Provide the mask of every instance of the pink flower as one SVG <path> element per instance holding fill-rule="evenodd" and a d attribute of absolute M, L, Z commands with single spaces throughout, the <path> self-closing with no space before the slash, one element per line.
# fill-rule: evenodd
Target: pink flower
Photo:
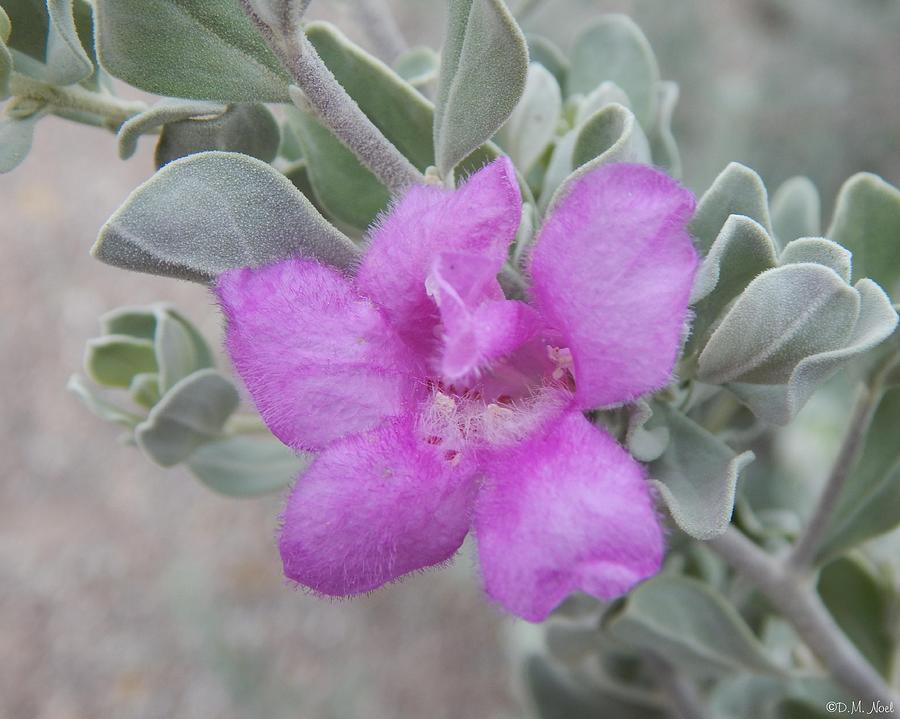
<path fill-rule="evenodd" d="M 662 173 L 643 165 L 608 165 L 583 176 L 546 219 L 530 256 L 530 303 L 505 299 L 497 279 L 520 220 L 521 200 L 512 165 L 503 158 L 482 169 L 455 192 L 425 185 L 413 189 L 372 229 L 369 247 L 354 277 L 304 258 L 223 273 L 215 287 L 227 320 L 227 346 L 235 366 L 271 430 L 290 447 L 320 453 L 289 496 L 279 542 L 286 576 L 320 594 L 342 596 L 370 591 L 405 574 L 451 559 L 470 530 L 475 534 L 486 593 L 514 615 L 540 621 L 572 591 L 581 590 L 601 598 L 614 598 L 659 570 L 665 545 L 643 468 L 611 436 L 588 421 L 582 411 L 629 402 L 668 383 L 682 339 L 697 256 L 685 227 L 695 207 L 692 195 Z"/>

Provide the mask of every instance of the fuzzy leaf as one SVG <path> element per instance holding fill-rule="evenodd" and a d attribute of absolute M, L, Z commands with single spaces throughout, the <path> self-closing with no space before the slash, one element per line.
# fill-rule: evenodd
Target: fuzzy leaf
<path fill-rule="evenodd" d="M 207 0 L 97 0 L 97 46 L 100 62 L 109 73 L 145 91 L 167 96 L 228 102 L 284 102 L 288 100 L 288 76 L 235 1 L 211 2 Z"/>
<path fill-rule="evenodd" d="M 844 487 L 819 554 L 821 561 L 836 556 L 867 540 L 892 530 L 900 524 L 900 445 L 897 440 L 897 429 L 900 425 L 900 386 L 886 391 L 879 404 L 861 456 L 847 483 Z"/>
<path fill-rule="evenodd" d="M 774 194 L 771 205 L 771 216 L 774 232 L 783 246 L 795 239 L 803 237 L 818 237 L 821 232 L 821 214 L 819 194 L 815 186 L 809 178 L 798 176 L 789 179 L 782 184 Z"/>
<path fill-rule="evenodd" d="M 839 244 L 823 238 L 809 237 L 802 237 L 789 242 L 781 253 L 779 260 L 780 265 L 807 263 L 816 263 L 830 268 L 846 282 L 850 283 L 851 273 L 851 253 Z"/>
<path fill-rule="evenodd" d="M 0 5 L 0 42 L 7 43 L 11 33 L 11 23 L 8 15 L 4 9 Z"/>
<path fill-rule="evenodd" d="M 173 311 L 159 308 L 157 312 L 154 341 L 154 345 L 159 373 L 159 389 L 164 394 L 179 381 L 198 370 L 214 366 L 211 350 L 203 338 L 193 326 L 178 314 Z"/>
<path fill-rule="evenodd" d="M 561 117 L 562 105 L 561 91 L 553 75 L 541 65 L 532 63 L 529 67 L 525 90 L 519 103 L 498 135 L 499 142 L 507 151 L 519 172 L 526 176 L 553 139 Z"/>
<path fill-rule="evenodd" d="M 764 228 L 752 219 L 741 215 L 731 215 L 726 221 L 703 261 L 695 279 L 691 300 L 695 315 L 686 353 L 691 353 L 705 344 L 711 329 L 723 311 L 733 299 L 740 295 L 751 281 L 760 274 L 776 265 L 776 250 L 772 240 Z"/>
<path fill-rule="evenodd" d="M 0 101 L 4 100 L 9 97 L 10 93 L 9 81 L 12 73 L 13 63 L 12 55 L 3 42 L 0 42 Z M 3 8 L 0 8 L 1 13 Z"/>
<path fill-rule="evenodd" d="M 524 37 L 502 0 L 451 0 L 446 38 L 442 54 L 433 130 L 436 165 L 443 176 L 448 175 L 458 163 L 492 137 L 512 113 L 524 91 L 528 67 L 528 51 Z"/>
<path fill-rule="evenodd" d="M 196 449 L 187 461 L 188 469 L 205 485 L 216 492 L 233 497 L 253 497 L 282 490 L 296 479 L 310 462 L 309 455 L 299 456 L 275 438 L 267 435 L 257 436 L 238 436 L 215 440 Z"/>
<path fill-rule="evenodd" d="M 102 419 L 131 429 L 143 419 L 139 416 L 127 411 L 99 397 L 90 389 L 84 383 L 78 375 L 73 375 L 68 379 L 67 389 L 77 396 L 86 407 L 95 415 Z"/>
<path fill-rule="evenodd" d="M 683 172 L 679 150 L 671 128 L 672 118 L 679 96 L 679 88 L 676 82 L 659 82 L 656 88 L 656 111 L 647 132 L 653 163 L 667 171 L 672 177 L 679 178 Z"/>
<path fill-rule="evenodd" d="M 348 149 L 311 115 L 298 109 L 288 107 L 287 114 L 290 125 L 295 131 L 303 151 L 307 173 L 317 201 L 330 217 L 342 224 L 364 231 L 388 205 L 391 196 L 386 187 L 366 168 L 362 166 L 354 154 Z"/>
<path fill-rule="evenodd" d="M 198 117 L 213 117 L 221 115 L 228 109 L 227 105 L 202 101 L 184 100 L 176 98 L 165 98 L 145 111 L 134 116 L 121 125 L 117 135 L 119 157 L 124 160 L 130 158 L 136 150 L 138 141 L 141 135 L 152 132 L 168 123 Z"/>
<path fill-rule="evenodd" d="M 123 306 L 115 309 L 102 315 L 100 319 L 101 330 L 103 335 L 126 335 L 134 338 L 152 341 L 155 337 L 157 316 L 157 311 L 151 306 Z"/>
<path fill-rule="evenodd" d="M 615 637 L 637 648 L 656 653 L 686 672 L 699 677 L 713 677 L 744 672 L 767 674 L 777 673 L 777 669 L 766 655 L 762 646 L 737 612 L 718 592 L 702 582 L 678 576 L 659 575 L 638 586 L 629 596 L 623 609 L 608 622 L 608 630 Z"/>
<path fill-rule="evenodd" d="M 434 163 L 434 150 L 432 140 L 433 108 L 430 102 L 386 65 L 350 41 L 334 26 L 324 22 L 311 22 L 304 27 L 307 37 L 329 69 L 366 115 L 412 164 L 422 171 Z"/>
<path fill-rule="evenodd" d="M 758 174 L 749 168 L 733 161 L 719 174 L 710 187 L 700 198 L 694 217 L 690 225 L 690 231 L 696 238 L 699 249 L 704 253 L 709 249 L 730 215 L 744 215 L 756 221 L 771 233 L 771 226 L 766 189 Z"/>
<path fill-rule="evenodd" d="M 787 424 L 803 406 L 815 390 L 845 364 L 875 347 L 889 337 L 897 325 L 897 314 L 883 290 L 871 280 L 863 279 L 854 286 L 861 300 L 858 320 L 849 338 L 840 348 L 811 355 L 801 360 L 794 368 L 789 377 L 775 384 L 750 384 L 734 382 L 729 384 L 729 389 L 742 399 L 759 418 L 774 424 Z M 792 267 L 809 267 L 812 265 L 795 265 Z"/>
<path fill-rule="evenodd" d="M 280 142 L 280 128 L 271 111 L 262 104 L 232 104 L 224 113 L 212 118 L 196 119 L 186 119 L 164 124 L 155 151 L 155 165 L 159 168 L 178 158 L 210 150 L 238 152 L 268 162 L 275 158 Z"/>
<path fill-rule="evenodd" d="M 90 7 L 82 0 L 45 0 L 5 0 L 4 4 L 12 29 L 7 43 L 13 54 L 15 69 L 43 82 L 54 85 L 69 85 L 88 79 L 94 73 L 94 65 L 83 47 L 76 28 L 74 4 L 80 12 L 90 12 Z"/>
<path fill-rule="evenodd" d="M 38 112 L 22 119 L 0 115 L 0 173 L 10 172 L 23 162 L 31 148 L 35 124 L 44 113 Z"/>
<path fill-rule="evenodd" d="M 233 384 L 215 370 L 205 369 L 184 378 L 168 391 L 150 412 L 146 420 L 136 427 L 135 436 L 137 443 L 153 461 L 165 467 L 172 466 L 187 459 L 196 448 L 219 437 L 225 422 L 238 406 L 239 396 Z"/>
<path fill-rule="evenodd" d="M 569 69 L 569 62 L 564 53 L 550 40 L 540 35 L 526 33 L 526 39 L 530 61 L 541 65 L 553 75 L 561 89 L 567 87 L 567 77 Z"/>
<path fill-rule="evenodd" d="M 735 453 L 720 439 L 680 412 L 658 402 L 653 411 L 659 414 L 669 432 L 669 442 L 661 456 L 649 465 L 649 472 L 675 523 L 688 535 L 700 540 L 708 540 L 721 534 L 728 528 L 734 507 L 737 482 L 740 471 L 755 458 L 752 452 Z"/>
<path fill-rule="evenodd" d="M 651 423 L 654 416 L 654 410 L 646 400 L 639 399 L 630 408 L 624 444 L 630 453 L 641 462 L 651 462 L 658 459 L 668 447 L 670 439 L 670 432 L 668 427 L 659 422 L 658 414 L 655 422 Z"/>
<path fill-rule="evenodd" d="M 161 396 L 159 384 L 159 377 L 157 373 L 141 373 L 134 376 L 129 386 L 129 394 L 133 401 L 139 405 L 147 408 L 151 408 L 160 400 Z"/>
<path fill-rule="evenodd" d="M 735 382 L 759 384 L 779 384 L 787 382 L 798 363 L 807 357 L 845 347 L 860 314 L 860 295 L 829 268 L 813 264 L 785 265 L 766 271 L 750 283 L 713 333 L 699 358 L 698 377 L 701 381 L 716 384 Z"/>
<path fill-rule="evenodd" d="M 351 241 L 322 218 L 307 199 L 280 173 L 261 161 L 239 154 L 216 152 L 203 152 L 172 162 L 135 190 L 103 227 L 91 252 L 96 258 L 117 267 L 206 283 L 226 269 L 266 264 L 287 257 L 300 255 L 339 267 L 347 267 L 355 261 L 358 251 Z"/>
<path fill-rule="evenodd" d="M 152 341 L 121 335 L 106 335 L 106 336 L 89 340 L 86 346 L 84 361 L 85 370 L 94 381 L 104 386 L 127 388 L 136 374 L 157 371 L 157 365 Z"/>
<path fill-rule="evenodd" d="M 596 24 L 578 37 L 572 53 L 572 65 L 568 80 L 568 94 L 587 94 L 604 81 L 613 81 L 627 93 L 635 115 L 642 126 L 649 127 L 656 105 L 656 85 L 659 81 L 659 69 L 651 47 L 640 28 L 627 16 L 614 14 L 602 17 Z"/>
<path fill-rule="evenodd" d="M 869 173 L 858 173 L 845 182 L 838 195 L 833 220 L 826 234 L 831 239 L 846 247 L 853 255 L 853 279 L 867 277 L 878 283 L 895 299 L 900 293 L 900 191 L 877 176 Z"/>
<path fill-rule="evenodd" d="M 417 89 L 421 89 L 437 79 L 440 57 L 432 48 L 424 46 L 418 46 L 409 49 L 398 57 L 393 64 L 394 71 L 404 80 Z"/>

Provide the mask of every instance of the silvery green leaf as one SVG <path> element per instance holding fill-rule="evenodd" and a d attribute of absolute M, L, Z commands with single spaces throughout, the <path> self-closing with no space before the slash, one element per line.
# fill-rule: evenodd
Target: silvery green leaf
<path fill-rule="evenodd" d="M 576 105 L 574 124 L 576 128 L 582 125 L 593 115 L 598 111 L 613 103 L 617 103 L 629 109 L 631 108 L 629 96 L 617 84 L 611 81 L 603 81 L 587 95 L 571 98 Z"/>
<path fill-rule="evenodd" d="M 855 698 L 847 695 L 838 685 L 827 679 L 814 676 L 788 677 L 781 678 L 744 674 L 726 678 L 716 683 L 712 689 L 709 702 L 715 716 L 730 719 L 805 719 L 822 715 L 789 713 L 796 711 L 808 711 L 812 706 L 822 712 L 829 701 L 842 701 L 849 707 Z"/>
<path fill-rule="evenodd" d="M 90 377 L 99 384 L 112 387 L 128 388 L 134 376 L 140 373 L 157 372 L 157 366 L 153 343 L 148 340 L 122 335 L 107 335 L 87 341 L 83 366 Z"/>
<path fill-rule="evenodd" d="M 881 399 L 866 439 L 862 454 L 844 487 L 819 553 L 820 560 L 838 556 L 849 549 L 895 528 L 900 524 L 900 446 L 897 441 L 897 429 L 900 425 L 900 386 L 888 390 Z"/>
<path fill-rule="evenodd" d="M 748 217 L 740 215 L 730 215 L 704 258 L 696 276 L 690 300 L 695 312 L 690 338 L 685 353 L 691 353 L 696 349 L 702 347 L 716 321 L 732 300 L 738 296 L 755 277 L 776 265 L 776 251 L 772 239 L 762 226 Z"/>
<path fill-rule="evenodd" d="M 121 125 L 117 135 L 119 157 L 124 160 L 130 158 L 136 150 L 138 141 L 141 135 L 153 132 L 167 123 L 198 117 L 214 117 L 222 114 L 229 108 L 224 104 L 201 101 L 185 100 L 174 98 L 165 98 L 143 112 L 132 117 Z"/>
<path fill-rule="evenodd" d="M 139 405 L 148 408 L 153 407 L 161 398 L 159 379 L 158 373 L 139 373 L 133 377 L 129 387 L 129 394 L 133 401 Z"/>
<path fill-rule="evenodd" d="M 578 37 L 572 53 L 572 64 L 568 79 L 568 94 L 587 94 L 603 81 L 609 80 L 614 82 L 625 91 L 630 99 L 632 108 L 641 125 L 648 128 L 654 114 L 656 101 L 656 85 L 659 80 L 659 69 L 651 47 L 640 28 L 629 18 L 623 15 L 606 15 Z"/>
<path fill-rule="evenodd" d="M 744 672 L 775 675 L 779 670 L 766 655 L 764 649 L 735 609 L 715 590 L 702 582 L 684 577 L 659 575 L 641 584 L 628 596 L 624 608 L 608 622 L 607 628 L 612 635 L 634 647 L 660 655 L 681 670 L 698 677 L 715 677 Z"/>
<path fill-rule="evenodd" d="M 158 379 L 160 391 L 164 394 L 182 379 L 201 369 L 212 367 L 214 365 L 211 351 L 204 339 L 191 324 L 174 311 L 158 307 L 155 330 L 154 346 L 159 374 Z"/>
<path fill-rule="evenodd" d="M 514 245 L 512 260 L 517 265 L 521 265 L 528 250 L 534 241 L 537 228 L 536 208 L 530 202 L 524 202 L 522 206 L 522 214 Z"/>
<path fill-rule="evenodd" d="M 547 204 L 547 212 L 564 196 L 569 186 L 585 174 L 603 165 L 618 162 L 630 162 L 645 163 L 650 161 L 650 153 L 648 141 L 634 115 L 625 107 L 616 103 L 606 105 L 588 118 L 575 133 L 571 156 L 575 171 L 568 175 L 551 196 Z M 559 149 L 564 152 L 566 148 L 561 145 Z"/>
<path fill-rule="evenodd" d="M 39 111 L 23 119 L 12 118 L 7 115 L 0 115 L 0 173 L 9 172 L 23 162 L 31 148 L 35 123 L 42 117 L 43 113 Z"/>
<path fill-rule="evenodd" d="M 77 375 L 73 375 L 68 379 L 67 389 L 77 396 L 88 409 L 95 415 L 104 420 L 118 424 L 128 428 L 133 428 L 141 421 L 142 417 L 122 409 L 115 405 L 99 397 L 92 392 Z"/>
<path fill-rule="evenodd" d="M 507 151 L 519 172 L 526 176 L 553 139 L 561 117 L 562 105 L 561 91 L 553 75 L 541 65 L 533 63 L 529 66 L 525 90 L 520 101 L 498 134 L 498 141 Z"/>
<path fill-rule="evenodd" d="M 152 341 L 155 337 L 157 316 L 157 310 L 152 306 L 123 306 L 110 311 L 101 316 L 100 321 L 102 335 L 123 335 Z"/>
<path fill-rule="evenodd" d="M 696 237 L 698 246 L 702 253 L 707 252 L 730 215 L 744 215 L 756 221 L 771 233 L 771 226 L 766 189 L 758 174 L 751 169 L 738 163 L 732 162 L 719 174 L 710 187 L 700 198 L 694 217 L 689 228 L 692 234 Z"/>
<path fill-rule="evenodd" d="M 442 176 L 447 176 L 459 162 L 492 137 L 512 113 L 524 90 L 528 66 L 528 52 L 524 36 L 502 0 L 451 0 L 445 41 L 442 56 L 434 118 L 434 144 L 437 167 Z"/>
<path fill-rule="evenodd" d="M 900 293 L 900 191 L 877 176 L 869 173 L 858 173 L 845 182 L 838 195 L 833 219 L 826 236 L 846 247 L 853 255 L 853 279 L 868 277 L 878 283 L 895 299 Z"/>
<path fill-rule="evenodd" d="M 197 447 L 220 437 L 225 422 L 238 406 L 240 400 L 234 385 L 226 378 L 213 369 L 204 369 L 184 378 L 168 391 L 150 412 L 146 420 L 135 428 L 136 442 L 153 461 L 165 467 L 172 466 L 187 459 Z"/>
<path fill-rule="evenodd" d="M 649 465 L 649 473 L 675 522 L 684 532 L 695 539 L 708 540 L 723 533 L 729 525 L 734 506 L 738 474 L 754 457 L 753 452 L 735 453 L 720 439 L 677 410 L 661 403 L 656 403 L 653 410 L 660 415 L 670 439 L 660 457 Z"/>
<path fill-rule="evenodd" d="M 366 115 L 395 147 L 421 171 L 434 164 L 432 129 L 434 112 L 432 104 L 388 66 L 349 40 L 333 25 L 323 22 L 310 22 L 304 27 L 307 37 L 331 72 Z"/>
<path fill-rule="evenodd" d="M 351 241 L 323 219 L 311 204 L 283 175 L 259 160 L 234 153 L 204 152 L 172 162 L 135 190 L 104 226 L 92 250 L 93 255 L 106 263 L 127 269 L 204 282 L 231 268 L 261 265 L 292 256 L 303 256 L 339 267 L 351 266 L 359 253 Z"/>
<path fill-rule="evenodd" d="M 850 283 L 852 258 L 850 252 L 839 244 L 823 238 L 813 237 L 801 237 L 789 242 L 784 248 L 779 258 L 779 265 L 807 263 L 814 263 L 829 267 L 846 282 Z"/>
<path fill-rule="evenodd" d="M 393 64 L 393 68 L 398 75 L 415 88 L 420 89 L 437 79 L 440 57 L 432 48 L 424 46 L 418 46 L 409 49 L 398 57 Z"/>
<path fill-rule="evenodd" d="M 281 140 L 278 152 L 278 156 L 292 163 L 298 162 L 303 160 L 302 149 L 300 145 L 295 132 L 287 122 L 281 124 Z"/>
<path fill-rule="evenodd" d="M 20 0 L 4 3 L 12 29 L 9 40 L 16 70 L 52 85 L 70 85 L 84 80 L 92 75 L 94 66 L 83 47 L 76 28 L 73 0 Z M 80 10 L 84 10 L 85 0 L 77 0 Z"/>
<path fill-rule="evenodd" d="M 167 96 L 228 102 L 283 102 L 288 100 L 287 88 L 289 81 L 287 74 L 236 2 L 210 2 L 206 0 L 97 0 L 97 50 L 101 64 L 110 74 L 145 91 Z"/>
<path fill-rule="evenodd" d="M 666 170 L 672 177 L 679 178 L 682 173 L 681 159 L 677 144 L 671 129 L 672 116 L 679 97 L 679 88 L 677 83 L 665 81 L 657 83 L 656 92 L 657 99 L 655 113 L 647 132 L 654 164 Z"/>
<path fill-rule="evenodd" d="M 280 128 L 272 112 L 263 104 L 244 103 L 230 105 L 224 113 L 212 118 L 191 118 L 168 123 L 163 126 L 155 149 L 154 162 L 158 169 L 178 158 L 210 150 L 237 152 L 254 157 L 265 162 L 271 162 L 276 156 L 280 142 Z"/>
<path fill-rule="evenodd" d="M 569 69 L 569 62 L 565 55 L 552 41 L 541 35 L 526 33 L 526 40 L 531 62 L 539 63 L 549 71 L 555 78 L 560 88 L 565 88 L 567 84 L 567 76 Z"/>
<path fill-rule="evenodd" d="M 544 176 L 542 188 L 538 204 L 542 211 L 546 210 L 556 191 L 562 183 L 574 170 L 572 156 L 578 133 L 577 129 L 572 129 L 557 140 L 552 152 L 548 166 Z"/>
<path fill-rule="evenodd" d="M 299 456 L 275 438 L 267 435 L 257 436 L 237 436 L 212 441 L 196 449 L 187 461 L 188 468 L 203 484 L 217 492 L 231 497 L 253 497 L 282 490 L 297 478 L 308 465 L 311 459 L 309 455 Z"/>
<path fill-rule="evenodd" d="M 762 273 L 748 285 L 713 333 L 699 357 L 698 380 L 713 384 L 723 384 L 731 382 L 762 384 L 779 384 L 787 382 L 798 363 L 811 356 L 846 347 L 860 313 L 860 295 L 828 267 L 807 263 L 779 267 Z"/>
<path fill-rule="evenodd" d="M 329 216 L 342 225 L 364 231 L 389 204 L 390 194 L 386 187 L 336 138 L 310 114 L 295 108 L 287 108 L 288 122 L 295 131 L 303 151 L 306 171 L 317 202 Z"/>
<path fill-rule="evenodd" d="M 821 215 L 819 194 L 815 186 L 808 177 L 798 176 L 787 180 L 775 191 L 771 204 L 771 215 L 774 232 L 783 245 L 797 238 L 806 237 L 818 237 L 821 233 Z"/>
<path fill-rule="evenodd" d="M 732 382 L 728 386 L 759 418 L 774 424 L 787 424 L 803 406 L 816 389 L 850 360 L 874 348 L 890 336 L 897 324 L 897 314 L 883 290 L 871 280 L 863 279 L 854 286 L 861 300 L 858 319 L 849 338 L 839 348 L 811 355 L 801 360 L 794 368 L 789 377 L 774 384 L 751 384 Z M 791 267 L 809 267 L 815 265 L 795 265 Z"/>
<path fill-rule="evenodd" d="M 660 422 L 654 426 L 648 426 L 648 423 L 654 415 L 653 407 L 646 401 L 640 398 L 630 408 L 625 440 L 625 445 L 631 454 L 641 462 L 651 462 L 657 459 L 662 455 L 669 443 L 670 437 L 669 428 Z"/>
<path fill-rule="evenodd" d="M 0 41 L 0 100 L 4 100 L 9 97 L 10 92 L 9 81 L 12 73 L 13 61 L 11 54 L 4 43 Z M 3 8 L 0 8 L 1 13 Z"/>
<path fill-rule="evenodd" d="M 893 638 L 891 634 L 893 603 L 895 599 L 893 589 L 879 580 L 874 569 L 859 555 L 847 555 L 839 558 L 823 567 L 818 577 L 817 588 L 819 594 L 834 619 L 860 651 L 883 676 L 889 677 L 892 659 Z"/>

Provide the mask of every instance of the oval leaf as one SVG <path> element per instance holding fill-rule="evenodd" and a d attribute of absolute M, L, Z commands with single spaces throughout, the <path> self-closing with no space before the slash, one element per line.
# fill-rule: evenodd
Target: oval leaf
<path fill-rule="evenodd" d="M 773 196 L 771 207 L 771 216 L 774 232 L 783 246 L 796 238 L 819 236 L 821 232 L 820 201 L 817 189 L 809 178 L 798 176 L 789 179 L 780 186 Z"/>
<path fill-rule="evenodd" d="M 84 360 L 84 367 L 90 377 L 99 384 L 112 387 L 128 388 L 137 373 L 157 372 L 157 364 L 152 341 L 121 335 L 108 335 L 87 341 Z"/>
<path fill-rule="evenodd" d="M 150 412 L 146 420 L 135 428 L 135 438 L 138 444 L 153 461 L 165 467 L 172 466 L 187 459 L 197 447 L 212 440 L 219 438 L 225 422 L 241 402 L 237 390 L 229 380 L 214 370 L 206 369 L 195 373 L 177 383 Z"/>
<path fill-rule="evenodd" d="M 309 202 L 286 177 L 261 161 L 243 155 L 218 152 L 205 152 L 180 159 L 168 165 L 134 191 L 104 226 L 92 250 L 93 255 L 106 263 L 127 269 L 207 283 L 226 269 L 261 265 L 292 256 L 303 256 L 342 268 L 352 265 L 359 252 L 349 239 L 324 220 Z"/>
<path fill-rule="evenodd" d="M 850 283 L 851 273 L 851 254 L 848 250 L 834 242 L 823 238 L 809 237 L 802 237 L 788 243 L 780 255 L 779 261 L 780 265 L 807 263 L 816 263 L 830 268 L 846 282 Z"/>
<path fill-rule="evenodd" d="M 629 596 L 623 609 L 608 622 L 608 630 L 613 636 L 639 648 L 658 654 L 680 669 L 699 677 L 713 677 L 742 672 L 772 674 L 778 671 L 766 655 L 762 646 L 737 612 L 720 594 L 704 583 L 683 577 L 659 575 L 638 586 Z"/>
<path fill-rule="evenodd" d="M 162 100 L 152 107 L 126 121 L 119 129 L 117 136 L 119 157 L 124 160 L 130 158 L 136 150 L 140 135 L 153 132 L 167 123 L 198 117 L 208 117 L 221 115 L 228 109 L 226 105 L 202 101 L 184 100 L 175 98 Z"/>
<path fill-rule="evenodd" d="M 167 96 L 228 102 L 283 102 L 288 100 L 288 76 L 244 14 L 237 2 L 211 2 L 200 0 L 97 0 L 97 50 L 101 64 L 109 73 L 142 90 Z"/>
<path fill-rule="evenodd" d="M 160 308 L 157 312 L 154 340 L 154 346 L 159 372 L 159 390 L 164 394 L 179 381 L 198 370 L 213 366 L 212 354 L 204 339 L 194 327 L 175 312 Z"/>
<path fill-rule="evenodd" d="M 521 99 L 509 119 L 500 131 L 499 138 L 500 143 L 507 151 L 519 171 L 525 176 L 553 139 L 560 120 L 562 109 L 561 91 L 553 75 L 541 65 L 532 63 L 529 67 L 525 90 Z"/>
<path fill-rule="evenodd" d="M 441 66 L 434 118 L 434 143 L 437 167 L 443 176 L 447 176 L 459 162 L 494 135 L 512 113 L 524 90 L 528 67 L 528 52 L 524 37 L 502 0 L 451 0 L 447 33 L 441 59 Z"/>

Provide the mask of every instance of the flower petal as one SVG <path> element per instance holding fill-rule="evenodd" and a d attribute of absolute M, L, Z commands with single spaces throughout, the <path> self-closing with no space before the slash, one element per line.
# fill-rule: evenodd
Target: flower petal
<path fill-rule="evenodd" d="M 439 252 L 456 251 L 477 254 L 491 261 L 494 275 L 498 273 L 520 222 L 521 200 L 514 169 L 507 158 L 500 158 L 473 175 L 459 189 L 452 191 L 433 186 L 415 186 L 372 229 L 369 248 L 358 273 L 358 284 L 364 293 L 385 309 L 388 318 L 405 337 L 426 352 L 434 345 L 433 328 L 437 322 L 437 310 L 425 291 L 425 281 Z"/>
<path fill-rule="evenodd" d="M 584 409 L 623 403 L 664 385 L 670 377 L 684 335 L 689 295 L 698 261 L 692 241 L 685 228 L 696 204 L 691 193 L 661 172 L 643 165 L 613 164 L 600 167 L 579 179 L 545 222 L 531 256 L 532 295 L 548 322 L 562 333 L 574 359 L 577 404 Z"/>
<path fill-rule="evenodd" d="M 663 553 L 663 536 L 642 467 L 608 434 L 590 424 L 579 412 L 569 410 L 550 425 L 550 430 L 488 459 L 484 464 L 485 482 L 477 501 L 474 526 L 487 595 L 514 614 L 531 621 L 541 621 L 571 592 L 580 590 L 603 599 L 615 598 L 660 569 Z"/>
<path fill-rule="evenodd" d="M 478 255 L 445 252 L 438 254 L 426 283 L 427 290 L 438 306 L 443 327 L 443 348 L 440 363 L 440 371 L 444 379 L 451 382 L 474 376 L 494 361 L 507 355 L 535 336 L 540 329 L 540 317 L 534 309 L 522 302 L 505 300 L 492 261 Z"/>
<path fill-rule="evenodd" d="M 460 547 L 469 529 L 475 488 L 472 469 L 465 460 L 459 463 L 440 447 L 425 442 L 416 432 L 414 418 L 408 416 L 387 420 L 374 430 L 337 441 L 322 452 L 296 484 L 288 500 L 279 544 L 286 577 L 324 595 L 345 596 L 370 591 L 407 573 L 449 560 Z"/>
<path fill-rule="evenodd" d="M 411 399 L 415 376 L 422 374 L 412 355 L 371 302 L 358 296 L 344 275 L 310 260 L 292 259 L 269 266 L 228 271 L 218 278 L 215 290 L 227 319 L 226 344 L 233 362 L 267 425 L 278 438 L 295 449 L 318 450 L 336 438 L 375 427 L 384 417 L 400 414 Z"/>

